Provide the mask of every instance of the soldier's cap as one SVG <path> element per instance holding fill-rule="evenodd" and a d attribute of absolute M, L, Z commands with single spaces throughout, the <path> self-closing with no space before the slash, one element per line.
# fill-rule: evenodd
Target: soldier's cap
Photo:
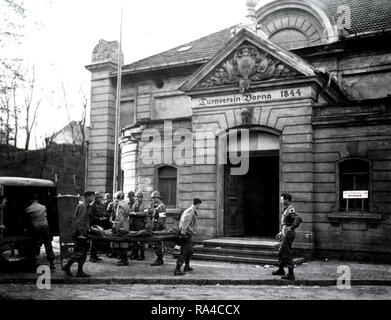
<path fill-rule="evenodd" d="M 128 197 L 133 196 L 135 196 L 135 193 L 133 191 L 129 191 L 127 195 Z"/>

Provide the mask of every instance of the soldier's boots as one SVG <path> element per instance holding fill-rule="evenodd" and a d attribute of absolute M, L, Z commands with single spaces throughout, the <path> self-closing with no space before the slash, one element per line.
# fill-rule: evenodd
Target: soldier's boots
<path fill-rule="evenodd" d="M 181 271 L 181 266 L 177 264 L 176 267 L 175 271 L 174 272 L 174 276 L 179 276 L 186 275 L 184 274 L 186 273 Z"/>
<path fill-rule="evenodd" d="M 74 275 L 71 273 L 71 269 L 70 269 L 72 265 L 75 261 L 71 260 L 69 260 L 66 265 L 63 266 L 62 269 L 65 273 L 67 275 L 71 277 Z"/>
<path fill-rule="evenodd" d="M 285 276 L 285 273 L 284 268 L 280 266 L 279 269 L 273 272 L 272 271 L 272 275 L 278 275 Z"/>
<path fill-rule="evenodd" d="M 88 278 L 91 276 L 87 274 L 83 271 L 83 265 L 80 265 L 79 263 L 78 268 L 77 275 L 76 275 L 77 277 Z"/>
<path fill-rule="evenodd" d="M 150 265 L 153 266 L 158 266 L 164 264 L 163 258 L 162 256 L 158 256 L 155 261 Z"/>
<path fill-rule="evenodd" d="M 123 260 L 119 260 L 117 264 L 117 266 L 128 266 L 129 264 L 128 260 L 127 260 L 121 259 Z"/>
<path fill-rule="evenodd" d="M 280 277 L 282 278 L 280 279 L 289 280 L 295 280 L 295 278 L 293 270 L 294 270 L 293 268 L 289 268 L 288 275 Z"/>
<path fill-rule="evenodd" d="M 186 272 L 190 272 L 194 270 L 194 269 L 189 266 L 190 265 L 185 265 L 184 270 Z"/>

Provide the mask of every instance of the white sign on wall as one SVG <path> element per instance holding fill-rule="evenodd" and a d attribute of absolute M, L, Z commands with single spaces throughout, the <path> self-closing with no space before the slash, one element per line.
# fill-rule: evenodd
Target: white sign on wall
<path fill-rule="evenodd" d="M 343 191 L 343 199 L 368 199 L 368 190 L 355 190 L 353 191 Z"/>
<path fill-rule="evenodd" d="M 305 98 L 309 97 L 311 93 L 311 90 L 308 86 L 303 88 L 294 88 L 273 90 L 267 91 L 238 94 L 224 95 L 212 97 L 205 97 L 198 99 L 198 106 L 203 107 L 216 106 L 237 105 L 254 103 L 265 102 L 280 100 L 288 100 L 301 98 Z"/>

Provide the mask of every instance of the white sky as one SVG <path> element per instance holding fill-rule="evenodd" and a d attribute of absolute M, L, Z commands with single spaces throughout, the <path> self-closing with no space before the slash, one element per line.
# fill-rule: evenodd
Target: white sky
<path fill-rule="evenodd" d="M 40 26 L 30 25 L 23 46 L 18 48 L 18 54 L 23 56 L 30 63 L 36 66 L 36 74 L 43 89 L 43 98 L 36 135 L 40 141 L 45 135 L 61 129 L 71 120 L 81 119 L 80 88 L 84 91 L 89 101 L 90 95 L 90 73 L 83 67 L 90 63 L 92 51 L 101 38 L 110 41 L 119 39 L 120 13 L 120 0 L 24 0 L 29 12 L 29 17 L 40 23 Z M 123 21 L 123 39 L 122 46 L 125 62 L 127 64 L 199 38 L 242 22 L 246 14 L 245 0 L 139 0 L 124 0 Z M 68 105 L 73 109 L 69 119 L 63 107 L 58 106 L 63 103 L 61 81 L 65 85 Z M 260 0 L 258 7 L 272 0 Z M 31 148 L 36 144 L 32 141 Z M 38 147 L 43 145 L 39 142 Z"/>

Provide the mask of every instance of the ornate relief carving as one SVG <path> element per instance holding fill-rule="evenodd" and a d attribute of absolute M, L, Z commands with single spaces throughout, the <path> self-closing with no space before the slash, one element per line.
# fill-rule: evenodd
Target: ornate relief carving
<path fill-rule="evenodd" d="M 94 49 L 92 55 L 92 62 L 110 61 L 113 62 L 118 63 L 118 53 L 119 43 L 116 41 L 106 41 L 102 39 L 101 39 Z M 121 59 L 123 65 L 123 55 L 121 51 Z"/>
<path fill-rule="evenodd" d="M 243 108 L 240 110 L 242 121 L 242 125 L 245 126 L 251 125 L 252 115 L 252 109 L 247 108 Z"/>
<path fill-rule="evenodd" d="M 232 84 L 239 84 L 239 91 L 243 93 L 249 89 L 252 82 L 274 79 L 293 77 L 298 74 L 294 71 L 289 69 L 282 63 L 265 52 L 260 51 L 255 47 L 251 45 L 242 45 L 224 62 L 217 68 L 213 75 L 199 85 L 201 87 L 211 87 Z"/>

